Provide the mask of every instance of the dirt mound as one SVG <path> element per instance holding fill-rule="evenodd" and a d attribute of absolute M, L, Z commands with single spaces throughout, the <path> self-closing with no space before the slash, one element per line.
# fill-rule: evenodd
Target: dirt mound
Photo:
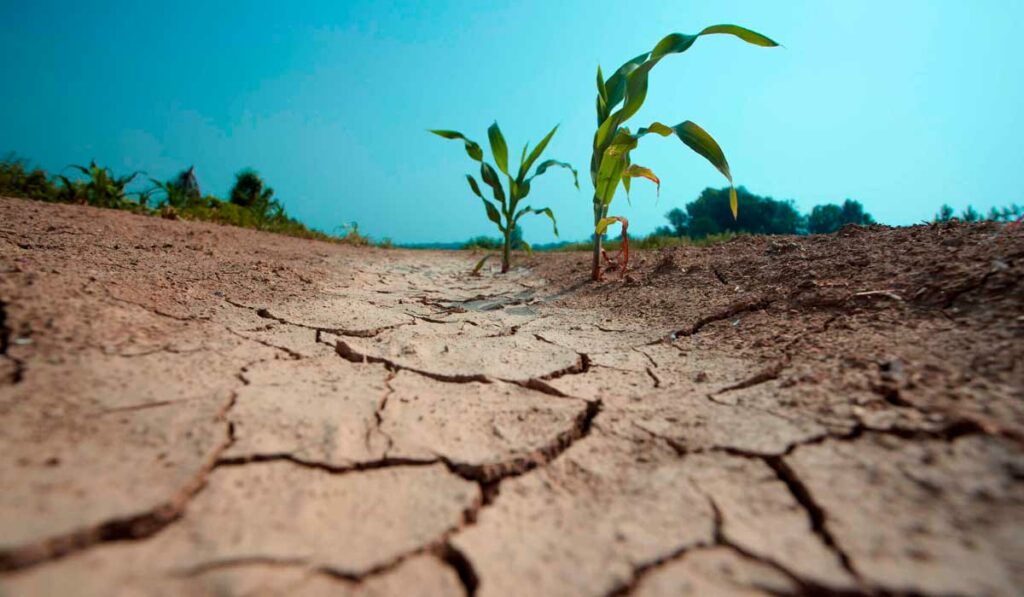
<path fill-rule="evenodd" d="M 766 594 L 809 593 L 1014 594 L 1024 583 L 1024 405 L 1024 232 L 993 225 L 847 228 L 834 236 L 741 238 L 712 248 L 682 248 L 641 256 L 627 277 L 592 285 L 585 254 L 544 254 L 510 275 L 470 277 L 471 254 L 357 249 L 210 225 L 165 221 L 112 211 L 1 199 L 0 215 L 0 594 L 109 594 L 117 590 L 147 594 L 511 594 Z"/>

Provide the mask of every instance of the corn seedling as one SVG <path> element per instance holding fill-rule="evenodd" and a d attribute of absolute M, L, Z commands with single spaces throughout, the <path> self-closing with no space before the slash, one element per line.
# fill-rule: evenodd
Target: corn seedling
<path fill-rule="evenodd" d="M 496 121 L 487 131 L 493 159 L 498 169 L 507 179 L 507 185 L 503 186 L 497 172 L 490 164 L 484 161 L 482 147 L 455 130 L 430 130 L 435 134 L 447 139 L 462 140 L 469 157 L 480 164 L 480 176 L 484 183 L 490 187 L 494 201 L 485 198 L 476 179 L 470 174 L 465 175 L 471 190 L 483 203 L 488 218 L 496 225 L 503 236 L 502 273 L 508 272 L 513 234 L 521 218 L 528 214 L 546 215 L 552 222 L 554 233 L 558 236 L 557 223 L 551 208 L 518 207 L 520 202 L 529 195 L 532 180 L 554 166 L 566 168 L 572 172 L 575 186 L 579 188 L 577 172 L 570 164 L 553 159 L 541 162 L 532 175 L 528 176 L 529 170 L 540 157 L 558 128 L 554 127 L 528 155 L 529 142 L 523 147 L 518 171 L 509 169 L 507 144 Z M 523 241 L 523 247 L 530 251 L 529 245 Z M 482 260 L 477 266 L 476 271 L 484 264 Z"/>
<path fill-rule="evenodd" d="M 675 33 L 666 36 L 649 52 L 645 52 L 620 66 L 611 77 L 605 79 L 599 66 L 597 73 L 597 95 L 596 106 L 598 127 L 594 137 L 590 174 L 595 191 L 593 201 L 595 233 L 593 241 L 592 278 L 599 281 L 601 277 L 601 232 L 612 221 L 607 221 L 609 206 L 621 181 L 628 195 L 632 178 L 646 178 L 660 187 L 660 180 L 650 169 L 631 163 L 630 154 L 643 136 L 652 133 L 665 137 L 673 134 L 692 150 L 706 159 L 730 181 L 730 205 L 734 219 L 738 213 L 737 199 L 728 163 L 718 143 L 701 127 L 689 120 L 670 127 L 657 121 L 633 134 L 624 124 L 642 107 L 647 94 L 649 73 L 665 56 L 684 52 L 692 46 L 700 36 L 715 34 L 728 34 L 752 44 L 764 47 L 774 47 L 778 44 L 765 36 L 745 28 L 733 25 L 714 25 L 694 35 Z M 628 263 L 628 259 L 622 264 L 623 270 Z"/>

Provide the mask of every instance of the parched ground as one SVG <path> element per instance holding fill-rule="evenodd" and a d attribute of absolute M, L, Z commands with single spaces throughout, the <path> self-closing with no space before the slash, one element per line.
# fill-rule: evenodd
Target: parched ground
<path fill-rule="evenodd" d="M 625 280 L 610 271 L 604 284 L 589 284 L 587 254 L 542 254 L 511 275 L 468 276 L 474 257 L 464 253 L 356 249 L 210 225 L 168 221 L 111 211 L 0 198 L 0 595 L 418 595 L 1021 594 L 1024 581 L 1024 228 L 956 224 L 899 229 L 850 227 L 825 238 L 744 238 L 708 249 L 684 248 L 642 255 Z"/>

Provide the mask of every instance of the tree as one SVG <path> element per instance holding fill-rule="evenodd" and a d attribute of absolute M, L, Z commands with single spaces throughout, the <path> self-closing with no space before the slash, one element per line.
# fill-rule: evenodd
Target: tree
<path fill-rule="evenodd" d="M 831 204 L 819 205 L 814 207 L 808 219 L 808 231 L 812 234 L 827 234 L 835 232 L 847 224 L 866 225 L 875 224 L 874 218 L 866 212 L 860 202 L 847 198 L 842 205 Z"/>
<path fill-rule="evenodd" d="M 690 217 L 688 213 L 682 209 L 678 208 L 674 208 L 664 215 L 671 226 L 670 234 L 679 237 L 687 236 L 690 221 Z"/>
<path fill-rule="evenodd" d="M 236 174 L 236 181 L 230 193 L 230 202 L 251 211 L 262 221 L 274 211 L 279 211 L 282 206 L 273 198 L 274 194 L 273 188 L 266 186 L 263 180 L 255 170 L 248 168 L 240 171 Z"/>
<path fill-rule="evenodd" d="M 837 231 L 842 225 L 842 211 L 841 207 L 835 204 L 825 204 L 814 207 L 808 219 L 808 231 L 812 234 L 827 234 Z"/>
<path fill-rule="evenodd" d="M 796 209 L 792 200 L 782 201 L 756 195 L 741 187 L 736 191 L 739 208 L 739 216 L 734 218 L 729 206 L 728 197 L 731 189 L 727 187 L 721 189 L 705 188 L 697 199 L 686 205 L 687 234 L 695 239 L 724 232 L 745 232 L 755 234 L 797 234 L 803 226 L 804 220 Z M 670 223 L 675 224 L 670 217 Z"/>
<path fill-rule="evenodd" d="M 187 170 L 184 170 L 178 174 L 174 181 L 176 185 L 188 199 L 193 200 L 201 197 L 201 192 L 194 170 L 194 166 L 190 166 Z"/>
<path fill-rule="evenodd" d="M 934 217 L 933 221 L 939 223 L 948 222 L 953 219 L 955 213 L 952 207 L 947 204 L 943 204 L 940 208 L 938 213 Z"/>
<path fill-rule="evenodd" d="M 981 220 L 981 214 L 970 205 L 962 211 L 960 218 L 962 220 L 965 222 L 975 222 Z"/>
<path fill-rule="evenodd" d="M 870 225 L 875 223 L 874 218 L 864 210 L 863 206 L 860 202 L 850 199 L 845 199 L 842 208 L 842 224 Z"/>

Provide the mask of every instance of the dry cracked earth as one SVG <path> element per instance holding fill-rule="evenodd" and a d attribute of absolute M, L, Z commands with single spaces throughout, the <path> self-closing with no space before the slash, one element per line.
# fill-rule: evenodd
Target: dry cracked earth
<path fill-rule="evenodd" d="M 850 228 L 830 237 L 741 239 L 709 249 L 683 248 L 642 256 L 628 278 L 588 284 L 583 254 L 541 255 L 510 275 L 468 276 L 474 257 L 465 253 L 358 249 L 204 224 L 168 221 L 117 212 L 0 198 L 0 595 L 754 595 L 775 594 L 1016 595 L 1024 584 L 1024 234 L 993 225 Z"/>

